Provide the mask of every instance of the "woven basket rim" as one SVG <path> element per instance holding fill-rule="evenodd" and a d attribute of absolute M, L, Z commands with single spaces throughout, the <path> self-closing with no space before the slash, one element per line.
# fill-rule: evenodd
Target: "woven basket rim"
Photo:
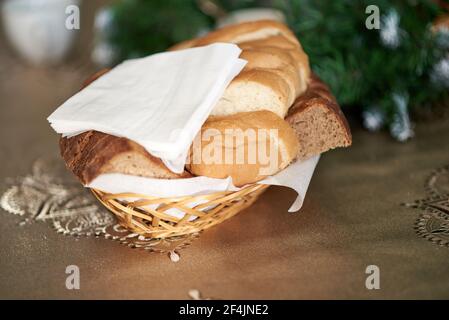
<path fill-rule="evenodd" d="M 245 186 L 235 191 L 222 191 L 196 195 L 171 197 L 159 197 L 135 193 L 108 193 L 94 188 L 90 188 L 97 199 L 118 218 L 119 223 L 129 230 L 145 236 L 163 238 L 184 235 L 199 232 L 230 218 L 253 203 L 270 185 L 253 183 Z M 166 212 L 171 210 L 180 213 L 181 218 Z"/>

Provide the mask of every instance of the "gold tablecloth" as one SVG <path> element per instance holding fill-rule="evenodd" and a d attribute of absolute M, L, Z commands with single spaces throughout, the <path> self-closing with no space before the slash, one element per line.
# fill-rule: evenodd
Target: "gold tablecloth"
<path fill-rule="evenodd" d="M 383 298 L 449 298 L 449 247 L 444 239 L 448 239 L 449 200 L 444 201 L 444 193 L 449 193 L 449 174 L 443 169 L 434 174 L 434 179 L 429 181 L 433 171 L 449 164 L 449 121 L 442 119 L 431 123 L 417 124 L 415 139 L 403 144 L 395 142 L 385 133 L 371 134 L 353 126 L 354 142 L 350 149 L 330 151 L 322 156 L 313 177 L 302 210 L 292 214 L 286 212 L 295 197 L 294 191 L 273 186 L 251 207 L 230 220 L 201 234 L 190 246 L 179 251 L 181 260 L 173 263 L 167 256 L 127 247 L 106 239 L 91 237 L 76 238 L 56 233 L 47 223 L 35 223 L 19 226 L 19 218 L 0 209 L 0 298 L 110 298 L 187 299 L 189 290 L 196 289 L 205 297 L 224 299 Z M 63 68 L 43 69 L 27 67 L 2 48 L 0 55 L 0 192 L 6 191 L 8 179 L 28 174 L 34 161 L 45 155 L 57 153 L 58 138 L 45 120 L 51 111 L 78 89 L 82 80 L 92 72 L 93 68 L 79 68 L 73 63 Z M 425 203 L 418 209 L 400 205 L 429 197 L 436 189 L 443 195 L 438 207 L 425 211 Z M 80 270 L 81 290 L 68 290 L 65 286 L 67 265 L 77 265 Z M 380 270 L 380 290 L 368 290 L 365 286 L 367 265 L 377 265 Z M 425 215 L 436 214 L 435 210 L 442 212 L 434 224 L 426 225 Z"/>

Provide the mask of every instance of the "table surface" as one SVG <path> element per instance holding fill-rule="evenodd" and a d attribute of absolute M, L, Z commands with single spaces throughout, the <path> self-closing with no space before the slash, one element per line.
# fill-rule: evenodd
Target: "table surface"
<path fill-rule="evenodd" d="M 351 148 L 331 151 L 321 157 L 310 185 L 303 207 L 300 212 L 292 214 L 286 211 L 296 195 L 292 190 L 273 186 L 252 206 L 231 219 L 203 233 L 188 247 L 179 251 L 181 260 L 173 263 L 166 255 L 128 248 L 113 241 L 91 237 L 76 238 L 58 234 L 46 223 L 38 222 L 19 226 L 20 218 L 0 210 L 0 298 L 104 298 L 189 299 L 188 290 L 199 290 L 202 296 L 221 299 L 388 298 L 449 298 L 449 247 L 443 240 L 448 239 L 449 199 L 442 197 L 439 217 L 427 226 L 434 233 L 425 238 L 417 233 L 416 226 L 418 219 L 436 212 L 400 206 L 405 203 L 429 197 L 429 182 L 444 195 L 449 193 L 449 173 L 441 169 L 432 181 L 428 180 L 434 170 L 449 165 L 449 120 L 442 119 L 416 125 L 416 138 L 404 144 L 393 141 L 387 133 L 371 134 L 358 128 L 353 128 L 354 141 Z M 50 69 L 34 68 L 23 65 L 7 51 L 0 48 L 0 193 L 8 188 L 8 179 L 29 174 L 33 162 L 44 155 L 57 154 L 58 138 L 45 119 L 55 108 L 78 89 L 81 82 L 93 71 L 92 67 L 80 68 L 75 64 Z M 81 290 L 68 290 L 65 285 L 67 265 L 76 265 L 80 268 Z M 380 290 L 369 290 L 365 287 L 366 267 L 374 264 L 380 268 Z"/>

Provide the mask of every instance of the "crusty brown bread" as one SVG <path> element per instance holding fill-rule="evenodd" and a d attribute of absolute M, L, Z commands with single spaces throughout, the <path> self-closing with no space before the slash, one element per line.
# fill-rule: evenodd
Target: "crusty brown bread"
<path fill-rule="evenodd" d="M 128 139 L 118 137 L 95 131 L 89 131 L 70 138 L 60 138 L 60 152 L 65 162 L 67 167 L 84 185 L 88 184 L 99 175 L 105 173 L 119 173 L 152 178 L 160 178 L 171 179 L 192 177 L 186 170 L 180 174 L 174 173 L 167 168 L 160 159 L 155 157 L 150 154 L 140 145 Z M 90 77 L 83 83 L 82 88 L 87 86 L 110 70 L 108 69 L 102 69 Z"/>
<path fill-rule="evenodd" d="M 161 178 L 170 179 L 192 177 L 189 173 L 176 174 L 172 172 L 164 165 L 160 159 L 152 156 L 142 147 L 136 143 L 130 140 L 94 131 L 89 131 L 70 138 L 60 138 L 60 151 L 68 169 L 73 172 L 84 185 L 88 184 L 95 178 L 101 174 L 106 173 L 119 173 L 152 178 Z"/>
<path fill-rule="evenodd" d="M 264 39 L 273 36 L 281 36 L 287 39 L 294 44 L 299 45 L 299 43 L 294 34 L 285 24 L 272 20 L 259 20 L 257 21 L 245 22 L 226 26 L 211 32 L 202 37 L 181 42 L 171 47 L 170 50 L 177 50 L 197 46 L 202 46 L 217 42 L 225 42 L 238 44 L 243 42 Z"/>
<path fill-rule="evenodd" d="M 192 174 L 216 178 L 223 178 L 232 177 L 234 185 L 239 186 L 258 181 L 265 177 L 276 173 L 288 166 L 298 153 L 299 143 L 294 131 L 282 118 L 269 111 L 242 112 L 229 116 L 214 116 L 209 118 L 202 127 L 201 131 L 192 145 L 187 168 Z"/>
<path fill-rule="evenodd" d="M 297 97 L 306 90 L 311 72 L 310 70 L 308 57 L 303 50 L 299 43 L 293 43 L 280 35 L 281 36 L 274 36 L 262 39 L 239 43 L 239 47 L 245 52 L 248 51 L 252 51 L 269 53 L 276 56 L 276 55 L 295 67 L 299 77 L 298 87 L 295 93 Z M 266 63 L 270 63 L 269 59 L 265 59 Z M 286 53 L 290 58 L 289 60 L 285 55 Z"/>
<path fill-rule="evenodd" d="M 352 144 L 352 138 L 349 126 L 345 117 L 336 101 L 335 97 L 331 93 L 328 87 L 314 74 L 311 78 L 307 91 L 297 99 L 289 110 L 288 114 L 285 119 L 292 127 L 295 131 L 297 137 L 301 144 L 298 155 L 298 159 L 305 159 L 337 147 L 346 147 Z"/>
<path fill-rule="evenodd" d="M 282 118 L 287 114 L 288 109 L 296 98 L 306 90 L 310 72 L 308 58 L 292 31 L 285 25 L 279 22 L 268 20 L 263 20 L 231 25 L 212 32 L 203 37 L 186 41 L 174 46 L 170 50 L 176 50 L 205 45 L 217 42 L 228 42 L 238 44 L 243 50 L 241 57 L 249 62 L 244 69 L 230 84 L 226 89 L 222 97 L 212 111 L 210 115 L 223 116 L 243 112 L 262 110 L 270 110 Z"/>

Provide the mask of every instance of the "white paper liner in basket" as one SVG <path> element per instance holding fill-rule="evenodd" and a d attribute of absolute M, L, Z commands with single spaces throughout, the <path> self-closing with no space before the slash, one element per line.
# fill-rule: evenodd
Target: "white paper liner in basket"
<path fill-rule="evenodd" d="M 201 195 L 224 191 L 237 191 L 242 189 L 234 186 L 230 177 L 225 179 L 215 179 L 202 176 L 183 179 L 156 179 L 119 174 L 102 174 L 92 181 L 87 187 L 100 190 L 104 192 L 113 194 L 126 193 L 131 193 L 151 195 L 157 197 L 171 197 Z M 296 161 L 280 172 L 256 183 L 258 184 L 275 185 L 289 187 L 297 192 L 297 198 L 288 210 L 290 212 L 296 212 L 301 208 L 312 176 L 320 156 L 318 155 L 303 161 Z M 185 214 L 177 209 L 169 209 L 165 213 L 181 219 Z M 192 207 L 201 203 L 193 203 L 189 205 Z M 189 221 L 195 219 L 195 217 L 191 217 Z"/>

